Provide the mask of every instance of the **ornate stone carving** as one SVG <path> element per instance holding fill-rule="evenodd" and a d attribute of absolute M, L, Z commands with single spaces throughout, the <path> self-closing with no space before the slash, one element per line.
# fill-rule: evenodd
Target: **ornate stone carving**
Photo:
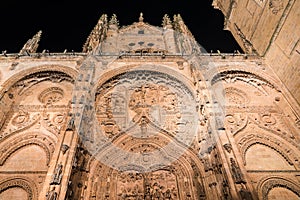
<path fill-rule="evenodd" d="M 106 14 L 103 14 L 98 21 L 98 22 L 90 34 L 85 43 L 83 47 L 83 52 L 89 52 L 93 50 L 103 41 L 106 36 L 107 31 L 108 27 L 108 23 L 107 16 Z"/>
<path fill-rule="evenodd" d="M 231 153 L 232 149 L 232 148 L 231 144 L 227 143 L 223 145 L 223 146 L 228 153 Z"/>
<path fill-rule="evenodd" d="M 12 155 L 12 153 L 21 148 L 25 146 L 32 145 L 37 145 L 43 149 L 46 155 L 47 166 L 48 165 L 53 154 L 55 145 L 54 146 L 54 141 L 48 137 L 44 136 L 39 133 L 35 133 L 37 134 L 31 134 L 21 135 L 18 137 L 14 139 L 10 140 L 7 141 L 7 143 L 2 145 L 0 149 L 1 154 L 0 155 L 0 166 L 4 164 L 8 157 Z"/>
<path fill-rule="evenodd" d="M 176 30 L 180 32 L 180 33 L 187 34 L 185 35 L 192 37 L 190 38 L 194 38 L 192 34 L 185 24 L 180 14 L 176 14 L 178 15 L 174 15 L 173 18 L 173 24 L 174 30 Z"/>
<path fill-rule="evenodd" d="M 61 150 L 64 155 L 66 152 L 70 147 L 68 145 L 64 144 L 61 146 Z"/>
<path fill-rule="evenodd" d="M 269 3 L 269 8 L 272 12 L 272 13 L 276 15 L 277 13 L 283 9 L 283 1 L 281 0 L 270 0 Z"/>
<path fill-rule="evenodd" d="M 58 87 L 52 87 L 47 89 L 43 91 L 42 91 L 38 97 L 39 101 L 44 104 L 48 105 L 52 105 L 60 101 L 64 97 L 64 93 L 62 89 Z"/>
<path fill-rule="evenodd" d="M 233 158 L 230 158 L 230 163 L 232 174 L 233 179 L 236 184 L 245 183 L 246 183 L 246 182 L 239 166 L 238 166 Z"/>
<path fill-rule="evenodd" d="M 227 104 L 232 105 L 237 105 L 244 106 L 250 102 L 250 100 L 247 94 L 241 90 L 237 89 L 238 88 L 228 87 L 230 88 L 225 88 L 225 92 L 226 104 L 227 107 Z"/>
<path fill-rule="evenodd" d="M 53 185 L 59 185 L 61 182 L 62 177 L 63 173 L 63 165 L 60 163 L 59 163 L 56 168 L 52 176 L 52 178 L 50 184 Z"/>
<path fill-rule="evenodd" d="M 171 29 L 172 28 L 172 24 L 171 20 L 167 14 L 165 14 L 163 18 L 162 23 L 163 28 L 167 29 Z"/>
<path fill-rule="evenodd" d="M 55 192 L 55 187 L 54 187 L 49 191 L 47 192 L 46 196 L 46 200 L 56 200 L 58 195 L 56 191 Z"/>
<path fill-rule="evenodd" d="M 267 86 L 271 88 L 275 88 L 276 89 L 274 85 L 272 84 L 267 80 L 257 75 L 250 72 L 243 71 L 239 70 L 230 70 L 228 71 L 224 71 L 217 74 L 212 78 L 211 83 L 212 85 L 218 82 L 219 81 L 224 81 L 230 83 L 232 83 L 236 81 L 241 81 L 253 86 L 263 93 L 263 94 L 268 95 L 267 91 L 261 86 Z"/>
<path fill-rule="evenodd" d="M 283 144 L 286 142 L 283 142 L 275 138 L 270 135 L 252 134 L 246 134 L 245 136 L 241 138 L 238 142 L 240 149 L 244 165 L 246 165 L 245 155 L 247 150 L 253 145 L 256 144 L 261 144 L 267 146 L 276 151 L 291 165 L 298 163 L 299 158 L 297 154 L 291 149 L 290 148 L 286 148 L 287 145 Z"/>
<path fill-rule="evenodd" d="M 46 81 L 50 81 L 56 83 L 63 83 L 61 82 L 66 81 L 71 83 L 75 82 L 74 81 L 72 77 L 63 72 L 56 71 L 52 71 L 48 70 L 50 71 L 44 71 L 31 74 L 27 75 L 22 78 L 16 83 L 11 87 L 15 89 L 16 89 L 18 95 L 22 95 L 28 89 L 39 83 Z"/>
<path fill-rule="evenodd" d="M 11 121 L 12 125 L 19 127 L 23 127 L 26 126 L 26 125 L 30 119 L 29 113 L 27 112 L 22 111 L 24 110 L 19 110 L 19 112 L 13 117 Z"/>
<path fill-rule="evenodd" d="M 264 178 L 260 180 L 257 186 L 258 193 L 260 197 L 264 200 L 270 199 L 268 197 L 268 193 L 269 193 L 271 189 L 275 188 L 280 187 L 286 188 L 290 190 L 296 194 L 300 197 L 300 188 L 298 183 L 288 179 L 288 178 L 277 176 L 273 176 L 265 178 Z"/>
<path fill-rule="evenodd" d="M 240 113 L 230 114 L 229 112 L 225 117 L 225 125 L 226 129 L 227 129 L 234 135 L 241 131 L 242 130 L 247 126 L 248 122 L 248 116 L 244 114 Z"/>
<path fill-rule="evenodd" d="M 171 173 L 167 171 L 158 171 L 150 174 L 128 173 L 124 172 L 118 175 L 117 191 L 118 199 L 153 199 L 157 200 L 164 199 L 179 199 L 178 192 L 175 176 Z"/>
<path fill-rule="evenodd" d="M 38 31 L 38 33 L 37 34 L 33 36 L 33 38 L 28 40 L 20 51 L 19 54 L 24 55 L 30 55 L 30 53 L 36 53 L 36 51 L 38 47 L 42 32 L 43 31 Z"/>
<path fill-rule="evenodd" d="M 42 119 L 41 124 L 50 132 L 56 135 L 59 134 L 62 127 L 65 121 L 66 115 L 67 114 L 61 113 L 48 113 L 45 111 L 43 111 L 42 115 Z"/>
<path fill-rule="evenodd" d="M 23 177 L 10 177 L 9 179 L 5 179 L 0 182 L 0 193 L 6 190 L 7 189 L 14 187 L 20 187 L 26 191 L 28 196 L 28 200 L 32 200 L 36 199 L 38 194 L 37 195 L 37 190 L 36 186 L 33 182 L 33 181 L 27 178 Z"/>

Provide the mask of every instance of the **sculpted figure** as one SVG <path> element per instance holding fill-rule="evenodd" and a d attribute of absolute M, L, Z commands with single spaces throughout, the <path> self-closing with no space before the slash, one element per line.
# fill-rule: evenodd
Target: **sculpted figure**
<path fill-rule="evenodd" d="M 52 176 L 52 179 L 50 184 L 53 185 L 59 185 L 61 181 L 62 177 L 62 169 L 63 165 L 61 163 L 57 165 L 55 172 Z"/>
<path fill-rule="evenodd" d="M 46 195 L 46 200 L 56 200 L 57 198 L 57 192 L 55 191 L 55 187 L 53 187 L 52 190 L 48 191 Z"/>

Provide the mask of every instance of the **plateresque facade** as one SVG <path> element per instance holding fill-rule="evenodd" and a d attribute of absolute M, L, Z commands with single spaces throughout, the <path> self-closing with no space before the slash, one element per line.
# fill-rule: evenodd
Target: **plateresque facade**
<path fill-rule="evenodd" d="M 147 200 L 246 199 L 300 199 L 300 164 L 299 105 L 294 97 L 263 56 L 255 52 L 228 54 L 219 54 L 208 53 L 197 43 L 180 16 L 175 14 L 172 20 L 165 14 L 161 28 L 145 23 L 141 13 L 138 22 L 120 28 L 115 15 L 109 17 L 103 13 L 84 45 L 82 53 L 64 53 L 37 52 L 41 31 L 27 42 L 19 53 L 11 54 L 3 53 L 0 58 L 0 199 L 33 200 L 66 200 L 70 199 L 95 200 L 109 199 L 114 200 Z"/>

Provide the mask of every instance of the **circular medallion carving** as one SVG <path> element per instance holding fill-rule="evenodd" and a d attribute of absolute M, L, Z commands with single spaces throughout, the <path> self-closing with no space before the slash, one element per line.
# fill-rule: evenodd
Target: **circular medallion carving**
<path fill-rule="evenodd" d="M 246 93 L 236 88 L 230 87 L 229 88 L 225 88 L 225 94 L 226 102 L 230 105 L 242 105 L 248 103 L 249 103 L 249 98 Z"/>
<path fill-rule="evenodd" d="M 19 127 L 24 125 L 28 122 L 30 117 L 29 118 L 29 113 L 27 112 L 25 112 L 21 110 L 12 118 L 12 125 L 17 126 Z"/>
<path fill-rule="evenodd" d="M 47 89 L 43 91 L 42 91 L 38 98 L 40 102 L 47 105 L 51 105 L 58 102 L 63 98 L 64 94 L 63 90 L 61 88 L 57 87 L 52 87 Z"/>

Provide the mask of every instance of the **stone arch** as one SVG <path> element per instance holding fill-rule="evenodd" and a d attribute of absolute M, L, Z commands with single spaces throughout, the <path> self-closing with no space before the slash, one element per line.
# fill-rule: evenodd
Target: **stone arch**
<path fill-rule="evenodd" d="M 74 80 L 76 79 L 78 72 L 75 70 L 69 67 L 60 65 L 40 65 L 42 66 L 38 66 L 27 69 L 19 72 L 8 78 L 2 85 L 3 90 L 0 90 L 0 96 L 4 96 L 2 95 L 7 92 L 14 84 L 24 77 L 29 75 L 31 74 L 35 74 L 47 71 L 58 72 L 64 73 L 65 74 L 69 76 Z"/>
<path fill-rule="evenodd" d="M 37 199 L 38 195 L 38 190 L 35 184 L 31 179 L 23 177 L 20 177 L 16 176 L 18 177 L 13 177 L 5 179 L 0 182 L 0 193 L 1 193 L 6 190 L 15 187 L 19 187 L 23 189 L 27 192 L 28 196 L 28 200 L 33 200 Z"/>
<path fill-rule="evenodd" d="M 193 80 L 192 82 L 192 77 L 187 77 L 181 74 L 175 70 L 170 68 L 169 66 L 161 65 L 143 65 L 134 64 L 130 65 L 127 65 L 120 68 L 111 70 L 99 76 L 97 80 L 95 80 L 96 83 L 93 89 L 93 91 L 97 91 L 97 89 L 103 85 L 106 82 L 114 77 L 117 77 L 118 75 L 125 74 L 126 72 L 130 73 L 130 72 L 143 70 L 157 72 L 168 75 L 171 77 L 173 77 L 184 84 L 187 88 L 191 91 L 194 91 Z M 193 96 L 196 97 L 196 94 L 193 92 Z"/>
<path fill-rule="evenodd" d="M 181 198 L 179 199 L 184 199 L 186 195 L 190 195 L 190 199 L 197 199 L 200 193 L 202 197 L 207 196 L 206 191 L 207 186 L 200 180 L 204 173 L 204 168 L 203 164 L 192 150 L 188 149 L 186 153 L 181 157 L 170 165 L 162 168 L 158 168 L 151 172 L 145 173 L 148 174 L 155 173 L 161 171 L 169 171 L 173 173 L 178 179 L 179 183 L 179 191 Z M 103 179 L 103 175 L 106 182 L 106 176 L 116 174 L 118 171 L 106 166 L 93 157 L 89 160 L 88 167 L 89 165 L 90 176 L 89 174 L 88 188 L 91 188 L 89 196 L 92 195 L 94 186 L 92 182 L 96 180 L 99 181 L 99 177 L 98 180 L 95 175 L 98 173 L 101 173 L 101 179 Z M 128 170 L 124 169 L 118 172 L 134 172 L 134 168 L 129 168 Z M 109 182 L 111 182 L 113 179 L 110 178 Z M 186 188 L 190 188 L 185 191 L 183 190 Z M 191 193 L 185 193 L 189 191 Z"/>
<path fill-rule="evenodd" d="M 291 191 L 297 195 L 299 198 L 300 196 L 300 188 L 299 184 L 290 179 L 285 177 L 275 176 L 270 176 L 272 177 L 267 177 L 260 180 L 257 186 L 257 190 L 259 195 L 263 200 L 267 200 L 268 198 L 268 194 L 271 190 L 272 189 L 278 187 L 282 187 L 287 189 Z"/>
<path fill-rule="evenodd" d="M 280 141 L 277 139 L 271 136 L 267 136 L 267 138 L 263 137 L 258 134 L 249 134 L 251 135 L 247 135 L 239 140 L 238 144 L 240 148 L 243 164 L 246 165 L 246 154 L 249 148 L 256 144 L 259 144 L 267 147 L 270 148 L 280 154 L 290 165 L 294 165 L 295 164 L 292 157 L 296 155 L 291 155 L 292 152 L 291 151 L 287 152 L 282 146 Z"/>
<path fill-rule="evenodd" d="M 14 153 L 22 148 L 26 146 L 32 145 L 36 145 L 43 149 L 45 153 L 46 157 L 46 161 L 47 167 L 49 164 L 55 148 L 54 141 L 45 136 L 41 135 L 36 135 L 30 134 L 28 135 L 22 136 L 17 138 L 10 141 L 5 141 L 6 145 L 1 145 L 1 150 L 2 154 L 0 157 L 0 166 L 2 166 L 9 157 Z"/>
<path fill-rule="evenodd" d="M 239 80 L 249 84 L 255 87 L 258 87 L 262 85 L 265 85 L 278 91 L 280 91 L 276 81 L 271 77 L 265 74 L 256 74 L 258 73 L 252 70 L 238 69 L 236 69 L 223 68 L 216 74 L 211 75 L 211 85 L 213 85 L 220 81 L 234 81 Z"/>

